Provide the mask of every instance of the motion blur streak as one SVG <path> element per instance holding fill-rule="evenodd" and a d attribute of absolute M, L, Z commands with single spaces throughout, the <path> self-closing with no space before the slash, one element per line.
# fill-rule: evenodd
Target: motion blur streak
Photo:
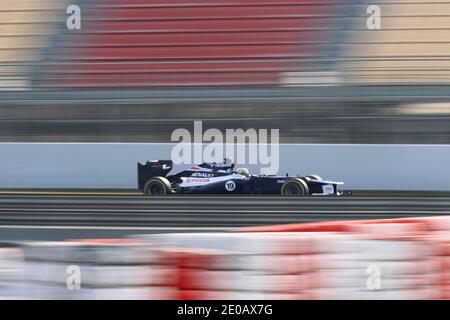
<path fill-rule="evenodd" d="M 374 31 L 367 28 L 367 2 L 359 0 L 318 0 L 254 1 L 250 0 L 232 1 L 215 0 L 189 1 L 171 0 L 167 1 L 109 0 L 85 1 L 82 5 L 81 30 L 68 30 L 65 26 L 64 1 L 40 1 L 20 0 L 9 6 L 1 2 L 0 13 L 5 16 L 2 41 L 4 50 L 0 60 L 11 67 L 28 65 L 38 69 L 35 75 L 25 69 L 6 69 L 2 73 L 13 78 L 17 75 L 30 82 L 29 88 L 43 87 L 88 88 L 134 88 L 167 86 L 286 85 L 331 85 L 360 83 L 381 84 L 449 84 L 448 58 L 450 32 L 449 27 L 450 1 L 435 2 L 395 0 L 389 1 L 371 1 L 371 5 L 381 5 L 381 29 Z"/>
<path fill-rule="evenodd" d="M 113 141 L 168 142 L 172 130 L 189 125 L 194 118 L 219 129 L 228 127 L 255 128 L 280 127 L 281 142 L 332 143 L 450 143 L 449 112 L 426 105 L 432 102 L 449 102 L 450 64 L 448 53 L 450 49 L 450 0 L 436 2 L 395 0 L 369 2 L 381 8 L 381 30 L 367 29 L 367 2 L 362 0 L 281 0 L 207 0 L 196 1 L 180 0 L 90 0 L 81 2 L 81 30 L 66 29 L 66 1 L 0 0 L 0 7 L 0 109 L 0 141 Z M 417 112 L 414 102 L 426 106 L 427 112 Z"/>
<path fill-rule="evenodd" d="M 123 239 L 83 239 L 54 242 L 26 242 L 6 244 L 0 247 L 0 298 L 52 299 L 259 299 L 449 299 L 448 269 L 450 216 L 439 217 L 329 222 L 247 228 L 231 232 L 146 234 Z"/>
<path fill-rule="evenodd" d="M 424 161 L 382 162 L 390 157 L 372 144 L 389 145 L 402 153 L 400 145 L 415 144 L 426 150 L 429 146 L 450 143 L 450 0 L 265 0 L 76 0 L 81 9 L 81 29 L 68 30 L 66 9 L 72 0 L 0 0 L 0 142 L 168 142 L 174 129 L 191 128 L 195 120 L 203 120 L 204 128 L 279 129 L 281 144 L 368 144 L 371 151 L 364 152 L 374 163 L 358 160 L 359 171 L 373 172 L 403 169 L 405 173 L 433 191 L 446 190 L 445 172 L 432 173 L 433 163 L 445 164 L 444 156 L 432 156 L 424 151 Z M 405 195 L 339 198 L 309 197 L 288 199 L 283 197 L 182 197 L 148 198 L 136 195 L 0 194 L 0 299 L 63 299 L 450 299 L 450 197 L 410 193 Z M 26 177 L 13 180 L 15 186 L 39 172 L 38 189 L 55 177 L 73 172 L 67 161 L 47 162 L 41 171 L 36 157 L 46 151 L 36 143 L 19 155 L 0 147 L 0 156 L 9 155 L 15 165 L 4 169 Z M 346 150 L 325 158 L 328 169 L 337 171 L 344 166 L 358 176 L 355 165 L 336 161 Z M 380 7 L 380 29 L 368 30 L 368 6 Z M 320 157 L 297 151 L 290 159 L 301 167 L 306 156 L 316 162 Z M 102 158 L 86 151 L 87 162 L 80 162 L 84 169 Z M 120 177 L 127 170 L 123 161 L 119 170 L 106 170 L 107 177 Z M 391 188 L 399 190 L 402 183 L 388 175 Z M 77 162 L 76 151 L 64 154 Z M 136 160 L 128 168 L 135 173 Z M 109 188 L 112 180 L 101 180 Z"/>
<path fill-rule="evenodd" d="M 359 197 L 339 198 L 314 196 L 305 198 L 265 197 L 220 197 L 180 196 L 147 198 L 140 196 L 21 196 L 0 196 L 0 226 L 42 226 L 131 227 L 204 227 L 208 228 L 215 227 L 259 226 L 271 224 L 348 219 L 386 218 L 416 216 L 450 215 L 450 198 L 446 197 L 405 196 L 401 197 Z"/>

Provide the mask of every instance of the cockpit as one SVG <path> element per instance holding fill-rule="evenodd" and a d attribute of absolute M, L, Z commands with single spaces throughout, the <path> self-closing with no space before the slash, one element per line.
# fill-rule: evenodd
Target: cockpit
<path fill-rule="evenodd" d="M 250 178 L 250 173 L 248 169 L 246 168 L 238 168 L 237 170 L 236 168 L 236 173 L 240 175 L 242 175 L 248 178 L 249 176 Z"/>

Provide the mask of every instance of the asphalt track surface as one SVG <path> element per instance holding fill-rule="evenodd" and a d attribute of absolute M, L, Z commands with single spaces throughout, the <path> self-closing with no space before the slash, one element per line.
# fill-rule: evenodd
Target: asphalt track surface
<path fill-rule="evenodd" d="M 138 233 L 220 231 L 236 227 L 333 220 L 367 219 L 443 215 L 450 215 L 450 197 L 428 196 L 376 196 L 328 197 L 314 196 L 299 198 L 252 196 L 184 196 L 175 195 L 164 197 L 147 197 L 140 195 L 9 195 L 0 195 L 0 240 L 17 239 L 43 239 L 85 237 L 114 237 Z"/>

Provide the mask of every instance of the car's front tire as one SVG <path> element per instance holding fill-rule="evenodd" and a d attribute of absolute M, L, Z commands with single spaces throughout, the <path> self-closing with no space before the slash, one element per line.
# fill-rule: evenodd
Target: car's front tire
<path fill-rule="evenodd" d="M 170 182 L 165 178 L 163 177 L 156 177 L 148 180 L 145 184 L 143 190 L 145 195 L 150 196 L 163 196 L 171 192 Z"/>
<path fill-rule="evenodd" d="M 308 186 L 305 181 L 299 178 L 292 178 L 294 179 L 290 179 L 283 184 L 281 190 L 281 195 L 286 196 L 298 196 L 296 197 L 307 195 L 309 194 L 309 190 Z"/>

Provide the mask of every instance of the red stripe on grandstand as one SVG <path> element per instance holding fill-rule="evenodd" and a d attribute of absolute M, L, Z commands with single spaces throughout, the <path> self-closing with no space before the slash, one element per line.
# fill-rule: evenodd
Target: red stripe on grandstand
<path fill-rule="evenodd" d="M 113 32 L 127 33 L 130 32 L 155 33 L 178 32 L 188 33 L 207 32 L 251 32 L 255 31 L 260 32 L 287 31 L 318 30 L 323 29 L 324 22 L 319 18 L 287 18 L 283 19 L 262 19 L 244 20 L 238 19 L 220 20 L 177 21 L 123 21 L 119 22 L 99 21 L 88 21 L 83 24 L 83 31 L 92 33 Z"/>
<path fill-rule="evenodd" d="M 257 6 L 276 5 L 279 6 L 283 5 L 304 4 L 304 5 L 315 4 L 323 4 L 336 3 L 330 0 L 313 0 L 309 1 L 303 0 L 194 0 L 196 1 L 190 0 L 99 0 L 98 4 L 119 5 L 126 5 L 131 6 L 135 5 L 144 6 L 160 6 L 164 7 L 175 6 L 227 6 L 252 5 Z"/>
<path fill-rule="evenodd" d="M 285 61 L 317 56 L 323 48 L 322 31 L 333 21 L 328 17 L 336 11 L 336 6 L 322 6 L 326 1 L 287 0 L 282 2 L 273 0 L 253 1 L 240 0 L 224 1 L 199 1 L 105 0 L 97 4 L 116 7 L 109 9 L 86 8 L 88 20 L 83 23 L 83 32 L 73 36 L 70 48 L 57 60 L 69 62 L 48 76 L 54 86 L 63 87 L 137 87 L 141 88 L 164 86 L 253 85 L 279 85 L 285 71 L 305 70 L 302 63 Z M 134 4 L 142 7 L 133 9 Z M 256 63 L 245 62 L 249 59 Z"/>
<path fill-rule="evenodd" d="M 190 37 L 183 33 L 177 34 L 104 34 L 100 35 L 87 34 L 76 38 L 79 46 L 89 46 L 96 47 L 107 46 L 111 47 L 132 46 L 145 46 L 149 47 L 166 46 L 180 47 L 185 46 L 218 45 L 222 46 L 227 45 L 285 45 L 313 43 L 321 43 L 319 39 L 314 37 L 320 35 L 311 30 L 304 32 L 243 32 L 238 34 L 228 33 L 201 33 L 194 36 Z"/>
<path fill-rule="evenodd" d="M 170 48 L 155 48 L 137 47 L 132 49 L 128 48 L 80 48 L 72 51 L 74 60 L 139 60 L 143 59 L 152 60 L 195 60 L 218 59 L 260 59 L 291 58 L 300 57 L 294 51 L 296 46 L 281 45 L 279 46 L 237 46 L 215 47 L 208 46 L 196 47 Z"/>
<path fill-rule="evenodd" d="M 128 20 L 175 20 L 179 19 L 183 20 L 198 19 L 240 19 L 263 18 L 301 18 L 319 13 L 322 8 L 315 6 L 276 6 L 254 7 L 240 7 L 211 7 L 189 8 L 115 8 L 108 9 L 107 17 L 104 14 L 104 9 L 87 9 L 87 18 L 93 19 L 97 18 L 117 21 Z M 324 14 L 328 11 L 322 10 L 321 14 Z"/>
<path fill-rule="evenodd" d="M 269 72 L 277 72 L 284 69 L 286 70 L 290 64 L 281 62 L 243 62 L 221 63 L 213 62 L 208 64 L 204 63 L 194 63 L 190 62 L 185 64 L 175 62 L 171 64 L 165 63 L 150 64 L 146 62 L 132 64 L 119 63 L 105 64 L 85 64 L 65 67 L 63 71 L 67 73 L 76 73 L 93 75 L 98 74 L 102 74 L 105 76 L 109 73 L 117 72 L 121 75 L 134 75 L 142 73 L 151 74 L 168 74 L 199 73 L 210 74 L 219 73 L 256 72 L 260 73 Z"/>

